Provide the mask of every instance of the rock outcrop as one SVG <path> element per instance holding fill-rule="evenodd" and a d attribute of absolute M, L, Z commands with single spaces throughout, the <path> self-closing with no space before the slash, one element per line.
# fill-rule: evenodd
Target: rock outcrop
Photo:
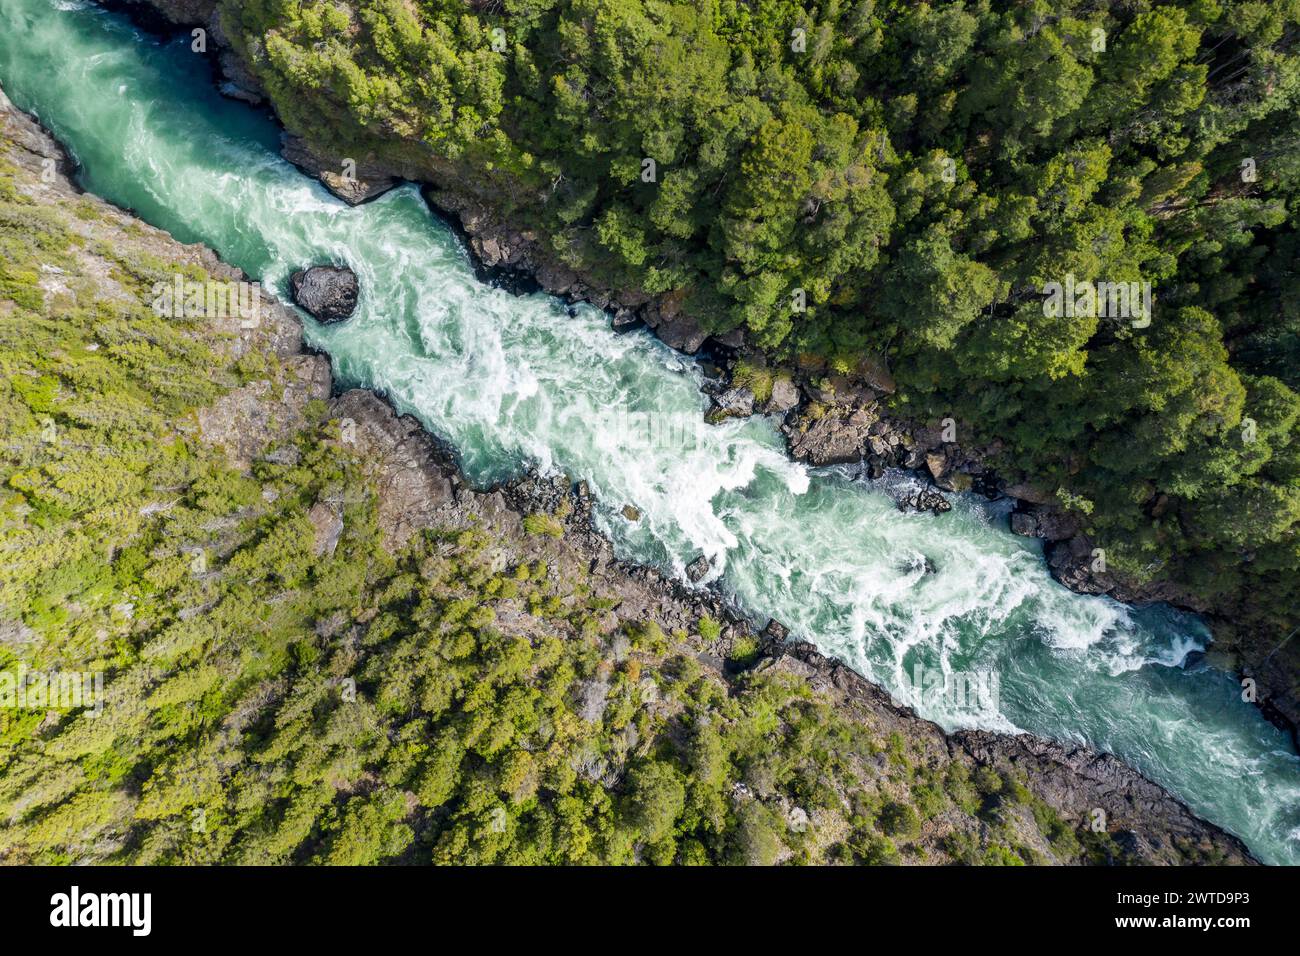
<path fill-rule="evenodd" d="M 853 408 L 846 406 L 838 406 L 815 415 L 805 416 L 785 428 L 793 457 L 816 466 L 859 462 L 864 458 L 870 428 L 878 420 L 875 411 L 869 408 Z"/>
<path fill-rule="evenodd" d="M 335 195 L 351 205 L 356 205 L 376 198 L 397 186 L 401 180 L 367 157 L 329 156 L 323 149 L 310 147 L 300 138 L 287 133 L 282 136 L 281 155 L 291 163 L 317 179 Z"/>
<path fill-rule="evenodd" d="M 731 417 L 747 417 L 753 414 L 755 409 L 755 396 L 748 388 L 740 387 L 731 387 L 713 396 L 713 405 L 708 416 L 710 421 L 715 422 Z"/>

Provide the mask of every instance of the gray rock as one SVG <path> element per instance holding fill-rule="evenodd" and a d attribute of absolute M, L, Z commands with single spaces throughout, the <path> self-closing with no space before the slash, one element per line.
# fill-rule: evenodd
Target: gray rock
<path fill-rule="evenodd" d="M 951 510 L 951 504 L 944 496 L 934 489 L 927 488 L 899 501 L 898 506 L 901 511 L 928 511 L 937 515 Z"/>
<path fill-rule="evenodd" d="M 356 307 L 359 290 L 357 277 L 350 268 L 337 266 L 315 266 L 293 273 L 290 278 L 290 289 L 293 301 L 319 321 L 326 324 L 344 320 L 351 316 Z"/>
<path fill-rule="evenodd" d="M 628 332 L 643 327 L 645 323 L 639 315 L 629 309 L 621 309 L 612 317 L 612 327 L 615 332 L 621 333 Z"/>
<path fill-rule="evenodd" d="M 742 348 L 744 344 L 744 330 L 741 326 L 726 332 L 714 336 L 714 341 L 727 348 L 736 349 Z"/>
<path fill-rule="evenodd" d="M 780 642 L 786 641 L 789 637 L 789 631 L 787 627 L 774 618 L 770 618 L 767 623 L 762 633 L 764 637 L 770 640 Z"/>
<path fill-rule="evenodd" d="M 698 583 L 708 574 L 711 569 L 711 564 L 706 555 L 700 555 L 691 562 L 685 569 L 688 580 L 692 583 Z"/>
<path fill-rule="evenodd" d="M 753 414 L 755 398 L 752 392 L 748 388 L 740 387 L 732 387 L 713 397 L 713 405 L 709 417 L 711 421 L 717 421 L 731 417 L 747 417 Z"/>
<path fill-rule="evenodd" d="M 579 698 L 577 704 L 577 712 L 580 718 L 586 722 L 592 724 L 599 723 L 608 704 L 609 684 L 602 680 L 589 680 L 584 682 L 579 691 Z"/>
<path fill-rule="evenodd" d="M 1026 511 L 1016 511 L 1011 516 L 1011 530 L 1018 535 L 1040 538 L 1052 542 L 1056 542 L 1068 540 L 1076 536 L 1079 530 L 1078 520 L 1073 516 L 1055 509 L 1039 507 Z"/>
<path fill-rule="evenodd" d="M 315 529 L 314 552 L 317 556 L 332 555 L 336 548 L 344 527 L 344 522 L 336 507 L 324 502 L 316 502 L 308 512 L 308 518 Z"/>
<path fill-rule="evenodd" d="M 321 183 L 335 195 L 351 205 L 356 205 L 374 198 L 392 189 L 398 184 L 398 180 L 384 172 L 381 168 L 354 157 L 331 159 L 321 156 L 300 138 L 287 133 L 282 136 L 281 154 L 288 161 L 310 175 L 319 179 Z M 355 160 L 355 170 L 350 163 L 344 163 L 344 159 Z"/>
<path fill-rule="evenodd" d="M 881 393 L 892 394 L 896 389 L 896 383 L 888 367 L 887 361 L 884 356 L 869 356 L 861 361 L 857 370 L 859 376 L 874 390 Z"/>
<path fill-rule="evenodd" d="M 570 291 L 578 281 L 576 274 L 565 266 L 553 263 L 542 263 L 536 271 L 536 277 L 542 287 L 553 294 L 562 295 Z"/>
<path fill-rule="evenodd" d="M 784 414 L 797 407 L 800 400 L 800 392 L 792 380 L 783 375 L 779 375 L 773 379 L 771 396 L 763 407 L 763 411 L 768 414 Z"/>
<path fill-rule="evenodd" d="M 863 408 L 836 407 L 827 411 L 819 418 L 809 421 L 805 419 L 792 431 L 790 445 L 793 456 L 816 466 L 857 462 L 863 457 L 869 429 L 878 418 L 873 411 Z"/>
<path fill-rule="evenodd" d="M 301 453 L 296 445 L 283 445 L 269 452 L 263 456 L 262 460 L 275 464 L 292 467 L 298 464 L 301 458 Z"/>

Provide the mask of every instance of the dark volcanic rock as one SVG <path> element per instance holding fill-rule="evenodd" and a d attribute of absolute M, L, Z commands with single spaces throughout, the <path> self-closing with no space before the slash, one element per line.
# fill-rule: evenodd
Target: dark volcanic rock
<path fill-rule="evenodd" d="M 357 276 L 349 268 L 334 266 L 316 266 L 293 273 L 290 278 L 291 294 L 294 302 L 324 324 L 341 321 L 351 316 L 356 306 L 359 290 Z"/>
<path fill-rule="evenodd" d="M 707 575 L 711 568 L 711 564 L 706 555 L 700 555 L 689 564 L 686 568 L 686 574 L 689 580 L 693 583 L 698 583 Z"/>

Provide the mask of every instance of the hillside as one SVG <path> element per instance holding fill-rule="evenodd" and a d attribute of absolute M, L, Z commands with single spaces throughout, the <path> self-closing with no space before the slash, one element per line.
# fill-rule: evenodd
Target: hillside
<path fill-rule="evenodd" d="M 0 731 L 0 861 L 7 863 L 521 863 L 1248 862 L 1243 846 L 1110 757 L 1022 738 L 943 733 L 805 645 L 775 645 L 705 594 L 686 592 L 649 571 L 622 566 L 590 525 L 586 490 L 530 476 L 490 492 L 467 488 L 447 451 L 368 392 L 332 393 L 327 360 L 303 352 L 297 316 L 269 298 L 255 317 L 160 315 L 158 289 L 245 280 L 202 247 L 184 245 L 72 186 L 66 161 L 50 138 L 0 97 L 0 479 L 0 672 L 27 675 L 23 707 L 6 706 Z M 44 697 L 54 675 L 91 675 L 91 698 L 70 707 Z"/>
<path fill-rule="evenodd" d="M 1072 588 L 1131 601 L 1165 600 L 1212 614 L 1226 663 L 1259 681 L 1267 713 L 1300 721 L 1300 594 L 1300 400 L 1297 396 L 1297 204 L 1300 193 L 1300 3 L 1139 3 L 1101 9 L 1089 3 L 731 2 L 367 2 L 301 3 L 154 2 L 177 23 L 209 23 L 234 95 L 266 99 L 304 144 L 292 153 L 359 200 L 399 175 L 431 184 L 430 199 L 462 220 L 487 266 L 535 277 L 546 289 L 611 308 L 618 322 L 646 321 L 669 343 L 692 352 L 709 340 L 726 351 L 737 395 L 722 414 L 756 405 L 787 416 L 792 452 L 815 462 L 847 460 L 928 470 L 943 488 L 1008 494 L 1019 499 L 1017 531 L 1045 539 L 1054 573 Z M 1100 297 L 1050 305 L 1052 289 L 1081 289 L 1076 283 L 1110 283 Z M 344 159 L 355 160 L 358 181 L 344 182 Z"/>

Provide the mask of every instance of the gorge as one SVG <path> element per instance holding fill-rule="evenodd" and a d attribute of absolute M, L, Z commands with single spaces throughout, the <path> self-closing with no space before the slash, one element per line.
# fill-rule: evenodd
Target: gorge
<path fill-rule="evenodd" d="M 959 493 L 946 515 L 903 513 L 895 502 L 919 490 L 917 477 L 897 471 L 871 481 L 852 466 L 813 468 L 789 460 L 776 420 L 758 415 L 705 424 L 704 369 L 644 332 L 615 333 L 605 312 L 538 293 L 518 295 L 480 283 L 464 248 L 409 183 L 361 206 L 347 207 L 279 156 L 279 132 L 264 114 L 218 95 L 202 62 L 183 40 L 157 41 L 112 15 L 73 0 L 7 0 L 0 14 L 0 86 L 60 139 L 79 163 L 83 187 L 187 242 L 201 242 L 287 300 L 290 274 L 316 262 L 346 263 L 361 280 L 355 315 L 337 326 L 305 322 L 307 343 L 328 355 L 337 383 L 376 391 L 452 447 L 465 475 L 477 488 L 517 476 L 526 468 L 584 483 L 595 502 L 593 525 L 612 541 L 618 555 L 681 579 L 701 554 L 709 565 L 699 584 L 718 588 L 760 627 L 771 617 L 950 731 L 971 728 L 1085 744 L 1116 756 L 1243 841 L 1265 863 L 1300 863 L 1300 763 L 1286 737 L 1243 700 L 1237 679 L 1196 659 L 1211 637 L 1197 617 L 1159 605 L 1141 608 L 1070 592 L 1051 579 L 1038 542 L 1009 534 L 1006 505 Z M 997 693 L 972 702 L 929 693 L 931 672 L 953 681 L 986 674 Z"/>

